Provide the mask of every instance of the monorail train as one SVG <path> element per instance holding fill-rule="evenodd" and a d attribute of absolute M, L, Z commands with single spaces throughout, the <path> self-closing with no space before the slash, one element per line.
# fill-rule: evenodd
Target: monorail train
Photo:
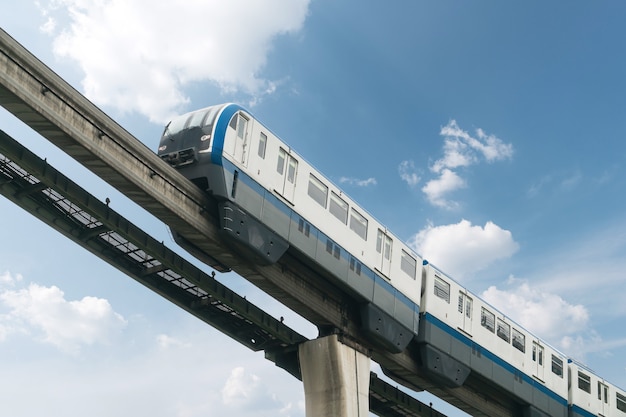
<path fill-rule="evenodd" d="M 626 393 L 552 347 L 512 321 L 422 258 L 395 236 L 243 108 L 235 104 L 221 104 L 176 117 L 165 128 L 158 150 L 160 156 L 210 195 L 215 202 L 223 238 L 251 261 L 261 264 L 275 263 L 288 249 L 305 258 L 359 302 L 362 328 L 373 343 L 395 353 L 416 348 L 424 371 L 440 384 L 452 387 L 463 385 L 470 374 L 520 405 L 520 415 L 531 417 L 555 417 L 626 416 Z M 173 230 L 176 241 L 197 256 L 198 252 Z"/>

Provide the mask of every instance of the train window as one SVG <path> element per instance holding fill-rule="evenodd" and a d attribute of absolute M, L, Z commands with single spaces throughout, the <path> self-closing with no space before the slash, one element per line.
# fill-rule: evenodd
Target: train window
<path fill-rule="evenodd" d="M 439 277 L 435 275 L 434 290 L 434 294 L 438 297 L 444 300 L 449 303 L 450 301 L 450 284 L 445 281 Z"/>
<path fill-rule="evenodd" d="M 340 259 L 340 250 L 339 246 L 335 244 L 329 239 L 327 239 L 326 247 L 326 251 L 330 254 L 332 254 L 336 259 Z"/>
<path fill-rule="evenodd" d="M 585 374 L 580 371 L 578 371 L 578 388 L 588 393 L 591 393 L 591 380 L 590 376 Z"/>
<path fill-rule="evenodd" d="M 301 218 L 299 220 L 298 230 L 302 233 L 307 237 L 309 237 L 310 233 L 310 224 L 306 222 Z"/>
<path fill-rule="evenodd" d="M 319 204 L 326 209 L 326 205 L 328 194 L 328 187 L 320 181 L 312 174 L 310 174 L 308 189 L 308 195 Z"/>
<path fill-rule="evenodd" d="M 279 151 L 277 165 L 277 172 L 281 175 L 283 175 L 286 156 L 286 151 L 282 148 L 280 148 Z"/>
<path fill-rule="evenodd" d="M 491 332 L 495 332 L 495 315 L 483 307 L 481 309 L 481 325 Z"/>
<path fill-rule="evenodd" d="M 206 115 L 206 111 L 198 111 L 193 113 L 190 117 L 187 127 L 188 128 L 196 127 L 200 127 L 202 126 L 202 122 L 203 120 Z"/>
<path fill-rule="evenodd" d="M 354 271 L 357 275 L 361 275 L 361 270 L 362 266 L 361 263 L 356 260 L 356 258 L 352 257 L 351 256 L 350 265 L 350 270 Z"/>
<path fill-rule="evenodd" d="M 465 315 L 468 319 L 472 319 L 472 306 L 473 300 L 466 294 L 460 291 L 459 292 L 457 308 L 459 313 L 463 314 L 465 309 Z"/>
<path fill-rule="evenodd" d="M 512 345 L 519 350 L 524 353 L 525 351 L 525 335 L 519 331 L 514 328 L 512 330 Z"/>
<path fill-rule="evenodd" d="M 415 279 L 416 277 L 416 263 L 417 265 L 416 259 L 409 255 L 406 251 L 402 250 L 401 269 L 412 278 Z"/>
<path fill-rule="evenodd" d="M 263 160 L 265 157 L 267 141 L 267 135 L 262 132 L 261 131 L 258 149 L 258 154 Z"/>
<path fill-rule="evenodd" d="M 348 204 L 335 193 L 331 191 L 331 195 L 329 207 L 329 211 L 338 219 L 344 224 L 348 223 L 347 222 L 348 210 Z"/>
<path fill-rule="evenodd" d="M 598 398 L 600 400 L 605 402 L 603 403 L 608 403 L 608 386 L 599 381 L 597 382 Z"/>
<path fill-rule="evenodd" d="M 626 396 L 623 395 L 619 393 L 616 393 L 616 403 L 617 409 L 622 411 L 625 412 L 626 412 Z"/>
<path fill-rule="evenodd" d="M 386 233 L 379 229 L 378 231 L 376 249 L 378 253 L 383 254 L 386 260 L 390 260 L 391 254 L 392 241 L 390 237 Z M 383 253 L 383 249 L 384 247 L 384 251 Z"/>
<path fill-rule="evenodd" d="M 353 209 L 352 208 L 350 218 L 350 226 L 349 224 L 350 229 L 354 231 L 358 235 L 365 240 L 367 240 L 367 232 L 368 222 L 366 218 Z"/>
<path fill-rule="evenodd" d="M 497 323 L 497 332 L 496 332 L 499 337 L 508 343 L 510 342 L 510 325 L 504 322 L 502 319 L 498 318 Z"/>
<path fill-rule="evenodd" d="M 298 163 L 297 160 L 290 156 L 289 157 L 289 158 L 287 170 L 287 182 L 295 186 L 296 175 Z"/>
<path fill-rule="evenodd" d="M 552 362 L 551 369 L 554 374 L 560 377 L 563 377 L 563 360 L 559 358 L 554 355 L 552 355 Z"/>
<path fill-rule="evenodd" d="M 537 342 L 533 342 L 532 359 L 533 361 L 538 363 L 538 365 L 543 366 L 543 356 L 544 350 L 543 346 L 540 346 Z"/>
<path fill-rule="evenodd" d="M 242 139 L 245 138 L 246 131 L 248 120 L 246 117 L 239 113 L 238 115 L 237 132 L 237 136 Z"/>
<path fill-rule="evenodd" d="M 229 123 L 229 127 L 233 129 L 237 129 L 237 122 L 238 118 L 236 113 L 231 119 Z"/>

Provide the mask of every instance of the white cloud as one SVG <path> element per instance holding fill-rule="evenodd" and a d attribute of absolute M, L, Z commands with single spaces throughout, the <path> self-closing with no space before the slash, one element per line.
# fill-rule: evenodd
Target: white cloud
<path fill-rule="evenodd" d="M 260 377 L 254 374 L 247 372 L 244 367 L 239 366 L 233 369 L 221 392 L 223 403 L 230 408 L 250 410 L 282 410 L 288 413 L 294 408 L 293 404 L 282 404 L 278 399 L 276 394 L 272 393 L 268 386 L 262 382 Z"/>
<path fill-rule="evenodd" d="M 417 233 L 410 241 L 410 245 L 427 260 L 445 271 L 456 279 L 460 280 L 477 272 L 484 269 L 497 260 L 510 257 L 518 250 L 519 246 L 514 240 L 510 231 L 501 228 L 492 222 L 487 222 L 484 227 L 472 225 L 468 220 L 461 220 L 460 223 L 440 226 L 429 226 Z"/>
<path fill-rule="evenodd" d="M 274 39 L 278 35 L 295 33 L 301 29 L 307 16 L 309 0 L 260 0 L 252 2 L 242 0 L 193 2 L 174 0 L 168 2 L 109 0 L 90 2 L 79 0 L 47 1 L 41 8 L 47 20 L 41 29 L 55 36 L 54 51 L 57 56 L 76 60 L 84 73 L 82 84 L 87 96 L 98 104 L 113 106 L 123 111 L 137 111 L 160 123 L 190 101 L 183 90 L 194 83 L 207 82 L 215 84 L 224 92 L 241 92 L 250 96 L 252 102 L 276 89 L 276 82 L 262 78 L 259 74 L 263 70 Z"/>
<path fill-rule="evenodd" d="M 156 340 L 157 340 L 157 344 L 160 348 L 165 349 L 184 347 L 190 347 L 190 345 L 173 337 L 163 334 L 158 334 Z"/>
<path fill-rule="evenodd" d="M 366 187 L 372 185 L 376 185 L 377 183 L 376 179 L 372 177 L 365 179 L 360 179 L 348 177 L 342 177 L 340 178 L 339 179 L 339 183 L 343 184 L 347 184 L 362 187 Z"/>
<path fill-rule="evenodd" d="M 476 137 L 471 136 L 468 132 L 461 129 L 455 120 L 451 120 L 448 124 L 441 129 L 440 133 L 444 138 L 444 157 L 436 162 L 433 167 L 436 173 L 443 168 L 453 168 L 470 165 L 476 163 L 481 155 L 488 162 L 511 158 L 513 154 L 513 148 L 511 144 L 506 144 L 500 139 L 493 135 L 488 135 L 481 128 L 476 129 Z"/>
<path fill-rule="evenodd" d="M 5 290 L 0 293 L 0 305 L 9 309 L 9 313 L 1 317 L 6 328 L 20 329 L 17 331 L 41 333 L 41 336 L 36 336 L 45 342 L 53 345 L 65 352 L 74 353 L 78 352 L 82 345 L 91 345 L 97 343 L 106 343 L 126 325 L 126 320 L 119 314 L 115 313 L 107 300 L 94 297 L 84 297 L 80 300 L 70 301 L 66 300 L 63 292 L 57 286 L 47 287 L 32 283 L 27 288 L 16 290 Z"/>
<path fill-rule="evenodd" d="M 398 168 L 399 174 L 402 180 L 406 182 L 409 186 L 414 187 L 419 183 L 421 179 L 415 170 L 414 162 L 410 160 L 406 160 L 401 162 Z"/>
<path fill-rule="evenodd" d="M 426 194 L 427 198 L 433 205 L 448 209 L 452 209 L 458 207 L 458 203 L 454 201 L 446 199 L 446 195 L 452 192 L 466 187 L 467 185 L 466 181 L 453 171 L 447 169 L 443 169 L 440 174 L 440 177 L 429 181 L 422 187 L 422 191 Z"/>
<path fill-rule="evenodd" d="M 0 286 L 9 286 L 13 287 L 17 283 L 22 282 L 23 278 L 21 274 L 18 274 L 14 275 L 7 271 L 1 274 L 0 275 Z"/>
<path fill-rule="evenodd" d="M 445 197 L 452 192 L 467 186 L 467 183 L 455 170 L 477 164 L 482 161 L 491 162 L 511 158 L 513 154 L 513 148 L 511 144 L 507 144 L 495 136 L 486 134 L 482 129 L 478 128 L 474 137 L 466 131 L 461 129 L 455 120 L 451 120 L 448 124 L 441 129 L 440 134 L 444 139 L 443 152 L 443 157 L 434 162 L 431 168 L 432 173 L 439 174 L 438 178 L 430 180 L 422 189 L 429 201 L 436 206 L 449 209 L 457 207 L 458 203 L 449 200 Z"/>
<path fill-rule="evenodd" d="M 583 332 L 587 332 L 590 319 L 589 313 L 586 307 L 580 304 L 571 304 L 558 295 L 532 287 L 525 281 L 516 287 L 509 290 L 498 289 L 496 286 L 492 286 L 482 293 L 482 298 L 528 330 L 545 340 L 550 341 L 569 355 L 582 359 L 585 351 L 585 345 L 590 342 L 583 336 Z M 509 279 L 510 284 L 517 281 Z"/>

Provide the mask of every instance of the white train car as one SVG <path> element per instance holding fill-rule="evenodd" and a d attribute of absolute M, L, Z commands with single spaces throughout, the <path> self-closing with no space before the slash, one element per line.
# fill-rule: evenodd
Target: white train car
<path fill-rule="evenodd" d="M 421 346 L 420 351 L 424 367 L 443 383 L 451 387 L 461 385 L 469 374 L 498 390 L 504 390 L 506 394 L 527 408 L 525 415 L 563 417 L 568 416 L 568 402 L 567 358 L 555 349 L 540 340 L 432 265 L 426 264 L 424 269 L 420 325 L 417 341 Z"/>
<path fill-rule="evenodd" d="M 608 382 L 583 365 L 575 361 L 570 359 L 568 364 L 570 380 L 569 401 L 571 408 L 570 417 L 594 417 L 598 416 L 609 417 L 626 417 L 626 393 L 614 385 Z"/>
<path fill-rule="evenodd" d="M 326 270 L 328 278 L 362 301 L 361 316 L 362 326 L 375 342 L 394 352 L 403 351 L 418 331 L 422 259 L 364 210 L 357 205 L 336 186 L 240 106 L 225 103 L 180 116 L 169 123 L 163 134 L 158 152 L 161 157 L 215 198 L 223 236 L 254 263 L 267 264 L 276 262 L 289 247 L 303 258 Z M 177 242 L 194 254 L 198 252 L 173 231 Z"/>

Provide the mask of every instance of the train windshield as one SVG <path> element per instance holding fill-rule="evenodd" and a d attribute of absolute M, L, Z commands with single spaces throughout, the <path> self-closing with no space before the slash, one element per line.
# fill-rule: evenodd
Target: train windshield
<path fill-rule="evenodd" d="M 219 109 L 217 105 L 212 107 L 206 108 L 192 113 L 188 113 L 173 119 L 166 127 L 163 136 L 167 136 L 174 135 L 186 129 L 191 129 L 195 127 L 200 128 L 211 125 L 216 114 Z"/>
<path fill-rule="evenodd" d="M 166 136 L 174 135 L 182 131 L 189 116 L 188 115 L 184 115 L 178 117 L 174 119 L 167 125 L 163 134 L 164 138 Z"/>

